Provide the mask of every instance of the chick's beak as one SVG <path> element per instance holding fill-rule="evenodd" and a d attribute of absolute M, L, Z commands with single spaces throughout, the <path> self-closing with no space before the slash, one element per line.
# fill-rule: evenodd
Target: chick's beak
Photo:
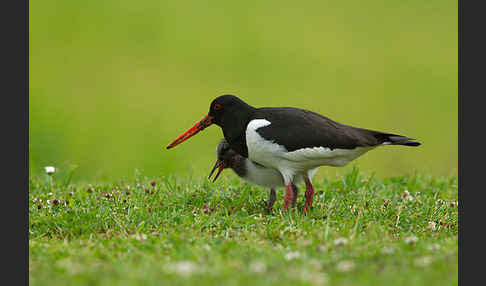
<path fill-rule="evenodd" d="M 218 168 L 218 171 L 216 175 L 213 180 L 214 183 L 218 177 L 225 167 L 225 162 L 221 160 L 217 160 L 208 177 L 209 180 L 210 178 L 216 169 Z"/>

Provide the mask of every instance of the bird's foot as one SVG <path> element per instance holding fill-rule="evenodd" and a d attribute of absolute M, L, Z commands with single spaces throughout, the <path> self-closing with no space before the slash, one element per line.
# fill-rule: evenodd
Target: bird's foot
<path fill-rule="evenodd" d="M 271 213 L 273 209 L 273 203 L 270 201 L 269 201 L 262 199 L 261 203 L 267 214 Z"/>
<path fill-rule="evenodd" d="M 284 199 L 284 204 L 283 211 L 285 212 L 289 210 L 289 204 L 290 206 L 293 199 L 293 195 L 292 184 L 291 185 L 290 183 L 286 185 Z"/>
<path fill-rule="evenodd" d="M 306 189 L 305 196 L 306 199 L 304 204 L 303 215 L 306 216 L 310 210 L 311 205 L 313 200 L 314 193 L 314 189 L 312 184 L 309 178 L 305 178 Z"/>

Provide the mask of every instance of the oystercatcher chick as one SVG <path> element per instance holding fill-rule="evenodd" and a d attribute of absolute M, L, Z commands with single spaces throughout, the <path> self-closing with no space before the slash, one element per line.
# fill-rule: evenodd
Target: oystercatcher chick
<path fill-rule="evenodd" d="M 414 139 L 399 135 L 355 127 L 339 123 L 317 113 L 304 109 L 288 107 L 280 107 L 256 108 L 246 103 L 238 97 L 231 95 L 223 95 L 216 98 L 211 102 L 209 112 L 204 118 L 178 137 L 165 148 L 169 149 L 176 146 L 193 136 L 213 123 L 221 127 L 225 138 L 233 150 L 242 156 L 267 168 L 277 169 L 282 176 L 286 189 L 284 199 L 284 210 L 288 210 L 289 205 L 293 199 L 292 183 L 299 176 L 304 177 L 306 188 L 303 214 L 306 215 L 312 204 L 314 190 L 310 178 L 311 170 L 323 166 L 343 166 L 376 147 L 390 145 L 417 146 L 421 144 Z"/>
<path fill-rule="evenodd" d="M 208 180 L 217 169 L 219 170 L 213 180 L 214 183 L 224 169 L 229 168 L 233 170 L 234 173 L 248 183 L 268 188 L 270 188 L 270 192 L 269 197 L 266 203 L 266 207 L 269 212 L 272 208 L 276 200 L 276 193 L 275 188 L 285 186 L 283 178 L 279 171 L 275 169 L 265 167 L 242 156 L 231 149 L 229 143 L 223 138 L 218 144 L 216 150 L 217 160 L 208 177 Z M 294 184 L 305 178 L 298 176 L 292 184 L 293 197 L 291 203 L 291 208 L 295 207 L 298 194 L 298 187 Z M 311 172 L 311 178 L 317 170 L 317 168 Z"/>

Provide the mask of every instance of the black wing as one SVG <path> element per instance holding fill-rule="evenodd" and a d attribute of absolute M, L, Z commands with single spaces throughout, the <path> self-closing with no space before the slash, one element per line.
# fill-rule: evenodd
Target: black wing
<path fill-rule="evenodd" d="M 290 152 L 303 148 L 320 147 L 326 147 L 332 149 L 353 149 L 360 146 L 376 146 L 386 142 L 392 145 L 398 145 L 417 146 L 421 144 L 417 142 L 409 142 L 413 139 L 399 135 L 353 127 L 339 123 L 321 115 L 311 111 L 295 108 L 261 108 L 256 111 L 253 117 L 255 119 L 265 119 L 271 122 L 270 125 L 260 128 L 257 131 L 263 138 L 284 146 Z"/>

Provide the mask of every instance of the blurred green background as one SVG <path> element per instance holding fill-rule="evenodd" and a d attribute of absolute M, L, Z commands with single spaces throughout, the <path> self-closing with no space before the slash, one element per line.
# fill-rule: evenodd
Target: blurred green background
<path fill-rule="evenodd" d="M 344 168 L 321 167 L 316 177 L 340 175 L 356 165 L 362 170 L 380 177 L 410 174 L 415 170 L 435 175 L 457 173 L 458 122 L 457 103 L 457 0 L 370 1 L 128 1 L 124 0 L 70 1 L 30 1 L 29 68 L 29 153 L 31 174 L 40 173 L 47 164 L 64 169 L 77 164 L 74 181 L 104 181 L 133 177 L 135 168 L 148 176 L 187 175 L 206 176 L 215 160 L 215 146 L 222 136 L 221 128 L 213 126 L 174 149 L 166 150 L 165 146 L 206 114 L 212 99 L 224 93 L 235 94 L 256 107 L 293 106 L 312 110 L 345 124 L 415 137 L 424 144 L 419 149 L 394 146 L 375 149 Z"/>

